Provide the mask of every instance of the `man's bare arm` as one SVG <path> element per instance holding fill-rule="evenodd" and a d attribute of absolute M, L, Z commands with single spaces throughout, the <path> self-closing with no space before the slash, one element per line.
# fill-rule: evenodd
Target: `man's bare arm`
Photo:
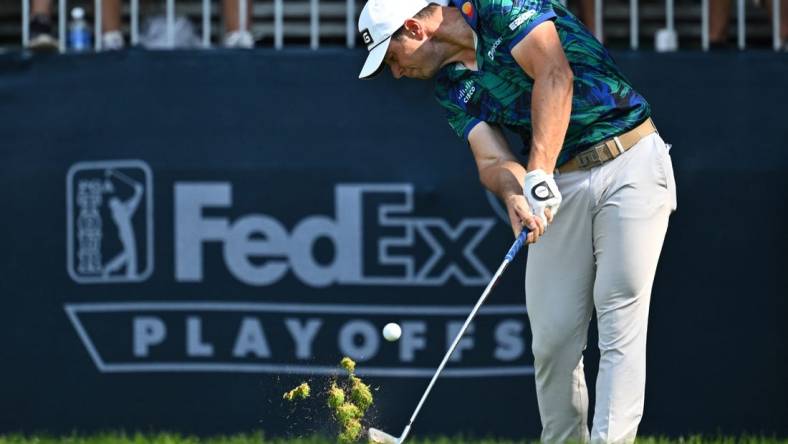
<path fill-rule="evenodd" d="M 523 193 L 522 184 L 526 172 L 524 168 L 511 152 L 501 130 L 482 121 L 472 129 L 468 137 L 482 184 L 502 200 L 506 200 L 513 195 L 519 195 Z"/>
<path fill-rule="evenodd" d="M 546 21 L 536 27 L 510 51 L 514 58 L 527 75 L 534 79 L 531 102 L 532 122 L 532 137 L 531 148 L 527 167 L 528 171 L 540 169 L 549 174 L 554 171 L 558 155 L 563 145 L 570 118 L 573 92 L 573 73 L 564 53 L 556 28 L 552 21 Z"/>
<path fill-rule="evenodd" d="M 495 194 L 506 204 L 512 228 L 515 235 L 519 235 L 523 225 L 527 226 L 531 231 L 528 237 L 528 243 L 534 243 L 545 230 L 541 220 L 533 216 L 523 195 L 522 185 L 526 173 L 525 169 L 512 153 L 500 129 L 481 121 L 470 132 L 468 138 L 477 166 L 480 180 L 483 186 Z"/>

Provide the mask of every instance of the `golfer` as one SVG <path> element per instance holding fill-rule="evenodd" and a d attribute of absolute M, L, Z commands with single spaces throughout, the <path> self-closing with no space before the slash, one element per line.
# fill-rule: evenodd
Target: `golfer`
<path fill-rule="evenodd" d="M 557 0 L 463 0 L 450 4 L 428 3 L 424 0 L 369 0 L 360 14 L 359 29 L 369 52 L 359 78 L 370 78 L 387 64 L 395 78 L 436 79 L 435 95 L 456 135 L 470 143 L 482 184 L 505 202 L 515 236 L 526 226 L 530 229 L 526 277 L 526 298 L 532 331 L 535 377 L 544 442 L 586 441 L 612 443 L 634 442 L 643 411 L 646 374 L 646 333 L 651 289 L 670 214 L 676 207 L 675 183 L 668 148 L 656 130 L 647 101 L 631 85 L 605 49 L 583 25 Z M 601 359 L 596 387 L 595 414 L 590 432 L 588 425 L 588 397 L 582 359 L 593 309 L 597 314 Z M 521 136 L 528 162 L 519 163 L 504 137 L 503 128 Z"/>

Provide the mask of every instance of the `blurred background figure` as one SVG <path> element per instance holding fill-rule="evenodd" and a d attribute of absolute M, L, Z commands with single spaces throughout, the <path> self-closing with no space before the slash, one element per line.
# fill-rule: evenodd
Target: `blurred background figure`
<path fill-rule="evenodd" d="M 53 52 L 58 50 L 58 41 L 53 31 L 52 20 L 52 5 L 51 0 L 32 0 L 31 5 L 30 37 L 29 46 L 31 50 L 43 52 Z"/>
<path fill-rule="evenodd" d="M 53 52 L 58 50 L 58 42 L 55 22 L 53 18 L 53 0 L 31 0 L 31 16 L 29 49 L 41 52 Z M 236 48 L 253 48 L 255 43 L 251 30 L 253 0 L 246 0 L 247 10 L 245 25 L 241 28 L 238 0 L 222 0 L 222 9 L 225 31 L 221 40 L 223 47 Z M 107 50 L 122 50 L 126 44 L 122 24 L 122 0 L 102 0 L 102 49 Z M 166 20 L 163 14 L 151 14 L 142 30 L 141 42 L 144 47 L 157 49 L 169 47 L 166 38 Z M 200 42 L 194 27 L 186 16 L 178 16 L 175 23 L 175 48 L 190 48 L 199 46 Z"/>
<path fill-rule="evenodd" d="M 53 0 L 31 0 L 31 15 L 29 48 L 34 51 L 45 52 L 53 52 L 58 50 L 58 40 L 56 35 L 53 17 Z M 102 6 L 102 43 L 104 49 L 114 50 L 121 49 L 125 46 L 121 25 L 121 0 L 104 0 Z"/>
<path fill-rule="evenodd" d="M 112 50 L 116 50 L 123 49 L 125 45 L 122 29 L 122 9 L 121 0 L 103 0 L 102 7 L 102 45 L 103 49 Z"/>
<path fill-rule="evenodd" d="M 710 3 L 710 21 L 709 25 L 710 41 L 711 47 L 719 49 L 732 47 L 729 41 L 729 24 L 731 19 L 733 3 L 732 0 L 712 0 Z M 788 50 L 788 17 L 788 0 L 780 0 L 780 33 L 781 39 L 785 44 L 784 49 Z M 771 18 L 772 15 L 772 0 L 755 0 L 754 3 L 760 6 L 765 6 Z"/>
<path fill-rule="evenodd" d="M 245 25 L 241 26 L 239 14 L 239 0 L 222 0 L 222 13 L 224 25 L 224 33 L 221 39 L 222 46 L 229 48 L 253 48 L 255 43 L 251 30 L 251 21 L 253 9 L 253 0 L 246 0 L 247 10 Z M 169 42 L 167 38 L 166 19 L 162 2 L 148 2 L 148 17 L 143 27 L 139 42 L 145 47 L 151 49 L 169 49 Z M 196 28 L 189 18 L 184 15 L 180 15 L 175 18 L 174 31 L 174 48 L 196 48 L 202 45 Z"/>
<path fill-rule="evenodd" d="M 591 32 L 592 34 L 596 35 L 595 22 L 595 0 L 579 0 L 567 2 L 569 6 L 572 6 L 572 3 L 577 3 L 576 7 L 577 9 L 577 16 L 583 23 Z"/>
<path fill-rule="evenodd" d="M 251 21 L 253 10 L 253 0 L 246 0 L 247 7 L 246 22 L 242 30 L 239 14 L 239 4 L 238 0 L 223 0 L 222 8 L 224 20 L 225 34 L 223 40 L 223 46 L 230 48 L 254 48 L 254 39 L 251 30 Z"/>
<path fill-rule="evenodd" d="M 201 43 L 194 25 L 188 17 L 181 15 L 176 15 L 173 26 L 173 42 L 169 41 L 166 15 L 162 12 L 148 13 L 142 28 L 139 41 L 140 45 L 147 49 L 168 49 L 172 48 L 185 49 L 191 49 L 200 47 Z"/>

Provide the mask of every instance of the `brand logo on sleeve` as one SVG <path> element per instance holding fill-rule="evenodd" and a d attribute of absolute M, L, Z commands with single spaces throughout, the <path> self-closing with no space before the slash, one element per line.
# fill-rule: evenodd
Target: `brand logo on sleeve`
<path fill-rule="evenodd" d="M 509 25 L 509 29 L 513 31 L 515 30 L 524 23 L 536 15 L 536 10 L 530 10 L 520 15 L 513 21 Z"/>
<path fill-rule="evenodd" d="M 494 60 L 495 56 L 495 53 L 502 42 L 503 37 L 499 37 L 498 39 L 494 41 L 491 47 L 487 53 L 487 55 L 490 60 Z"/>
<path fill-rule="evenodd" d="M 472 80 L 467 80 L 462 87 L 459 92 L 459 98 L 465 105 L 469 102 L 477 90 L 477 89 Z"/>
<path fill-rule="evenodd" d="M 475 11 L 473 5 L 470 1 L 466 1 L 462 6 L 461 9 L 463 14 L 467 17 L 471 19 L 472 19 L 475 14 Z"/>

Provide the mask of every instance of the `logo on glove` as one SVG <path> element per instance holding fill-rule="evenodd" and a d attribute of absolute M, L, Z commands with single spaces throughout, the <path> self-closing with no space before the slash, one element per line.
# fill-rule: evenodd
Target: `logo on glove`
<path fill-rule="evenodd" d="M 534 186 L 531 191 L 532 196 L 536 199 L 544 201 L 555 197 L 549 187 L 547 183 L 543 181 Z"/>

